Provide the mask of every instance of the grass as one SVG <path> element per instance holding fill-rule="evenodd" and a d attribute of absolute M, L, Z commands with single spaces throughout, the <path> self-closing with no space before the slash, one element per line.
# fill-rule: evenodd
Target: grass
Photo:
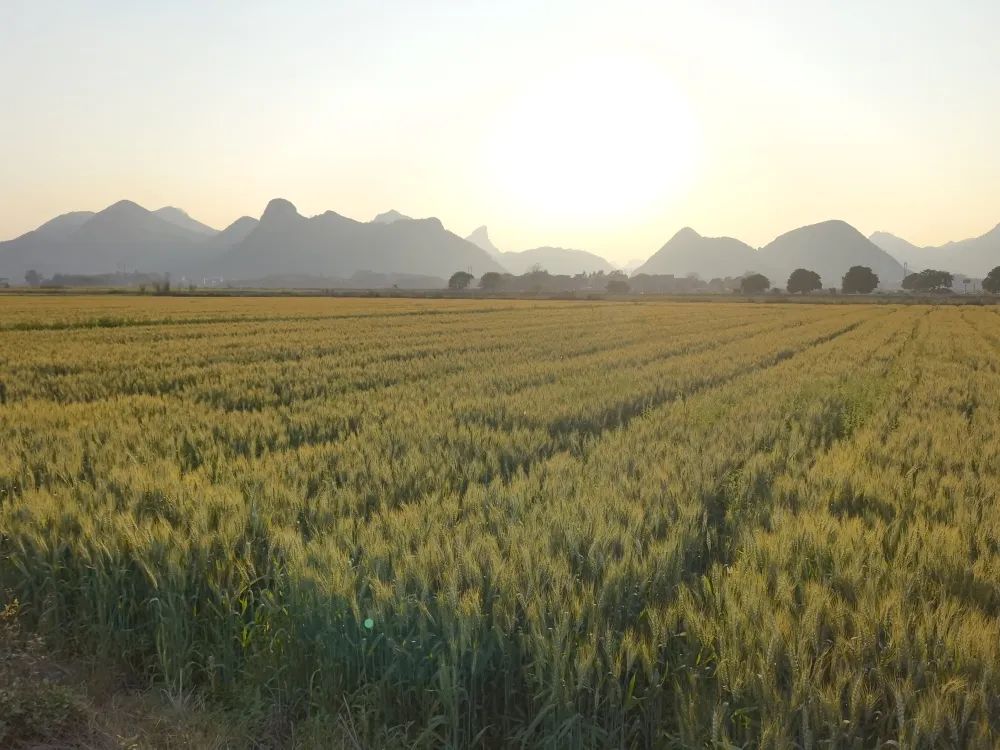
<path fill-rule="evenodd" d="M 994 747 L 1000 734 L 1000 546 L 996 488 L 1000 454 L 1000 320 L 995 307 L 433 300 L 4 297 L 0 298 L 0 590 L 20 603 L 19 626 L 69 658 L 111 665 L 137 687 L 142 713 L 183 736 L 213 730 L 188 744 L 225 747 L 710 747 Z M 65 711 L 98 706 L 87 679 Z M 42 713 L 59 732 L 62 702 Z"/>

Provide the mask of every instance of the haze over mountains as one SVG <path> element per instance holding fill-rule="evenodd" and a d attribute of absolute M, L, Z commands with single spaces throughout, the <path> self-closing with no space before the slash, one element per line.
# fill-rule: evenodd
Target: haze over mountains
<path fill-rule="evenodd" d="M 737 276 L 748 271 L 765 272 L 764 265 L 754 248 L 738 240 L 727 237 L 712 238 L 702 236 L 690 227 L 685 227 L 679 231 L 659 250 L 635 270 L 634 274 L 669 274 L 680 277 L 695 274 L 706 280 Z"/>
<path fill-rule="evenodd" d="M 484 225 L 464 239 L 446 229 L 437 218 L 414 219 L 392 209 L 364 223 L 330 211 L 311 217 L 302 216 L 291 202 L 280 198 L 270 201 L 259 220 L 246 215 L 220 231 L 194 219 L 180 209 L 170 206 L 151 211 L 125 199 L 98 212 L 80 211 L 63 214 L 18 238 L 0 243 L 0 276 L 19 284 L 30 268 L 47 277 L 56 274 L 104 274 L 122 270 L 237 281 L 275 277 L 385 283 L 398 276 L 433 286 L 460 269 L 479 276 L 490 270 L 520 275 L 538 267 L 556 275 L 614 271 L 615 266 L 601 256 L 582 250 L 548 247 L 506 253 L 495 246 Z M 934 248 L 919 248 L 893 235 L 878 231 L 868 239 L 846 222 L 833 220 L 789 231 L 759 250 L 731 237 L 704 237 L 691 228 L 683 228 L 635 270 L 635 274 L 698 276 L 704 280 L 761 272 L 781 287 L 794 269 L 805 268 L 819 272 L 825 287 L 838 286 L 843 275 L 851 265 L 869 266 L 879 275 L 883 289 L 900 285 L 905 261 L 913 272 L 929 267 L 981 277 L 1000 262 L 1000 225 L 983 236 Z"/>
<path fill-rule="evenodd" d="M 332 277 L 348 277 L 359 271 L 387 272 L 448 277 L 457 270 L 465 270 L 477 276 L 488 271 L 503 271 L 502 267 L 481 249 L 446 230 L 437 218 L 360 222 L 330 211 L 308 218 L 300 215 L 293 204 L 283 199 L 274 199 L 267 206 L 259 222 L 242 241 L 230 248 L 208 265 L 212 273 L 228 278 L 253 278 L 281 274 L 307 274 Z"/>
<path fill-rule="evenodd" d="M 899 237 L 886 232 L 876 232 L 871 235 L 871 241 L 894 256 L 899 262 L 907 264 L 908 272 L 917 272 L 929 268 L 967 275 L 974 278 L 984 277 L 990 270 L 1000 264 L 1000 224 L 983 235 L 965 240 L 949 242 L 941 246 L 918 247 Z"/>
<path fill-rule="evenodd" d="M 358 222 L 330 211 L 314 217 L 303 217 L 289 201 L 277 198 L 269 203 L 260 219 L 242 217 L 220 232 L 171 207 L 150 211 L 130 201 L 121 201 L 99 212 L 75 212 L 58 217 L 14 240 L 0 242 L 0 275 L 19 283 L 30 268 L 45 276 L 56 274 L 98 274 L 122 270 L 177 274 L 193 278 L 218 277 L 237 280 L 290 275 L 346 279 L 358 273 L 407 274 L 446 278 L 459 269 L 479 275 L 488 271 L 505 271 L 487 252 L 444 229 L 439 219 L 410 219 L 392 211 L 371 222 Z"/>
<path fill-rule="evenodd" d="M 216 232 L 191 219 L 177 209 L 150 211 L 130 201 L 122 200 L 98 212 L 75 212 L 63 215 L 16 239 L 0 243 L 0 274 L 19 282 L 30 268 L 44 275 L 56 273 L 79 274 L 111 272 L 123 268 L 153 272 L 163 272 L 191 267 L 204 258 L 203 244 Z"/>
<path fill-rule="evenodd" d="M 770 278 L 781 286 L 792 272 L 799 267 L 812 270 L 819 274 L 825 287 L 839 287 L 842 277 L 850 267 L 857 265 L 870 267 L 879 278 L 881 287 L 899 286 L 903 278 L 903 267 L 897 260 L 866 238 L 855 228 L 843 221 L 833 220 L 792 230 L 780 236 L 759 251 L 761 258 L 774 275 Z"/>
<path fill-rule="evenodd" d="M 537 267 L 557 275 L 574 275 L 579 273 L 610 272 L 615 270 L 615 266 L 602 257 L 587 251 L 555 247 L 540 247 L 522 251 L 500 251 L 489 238 L 487 227 L 482 225 L 465 239 L 489 253 L 511 273 L 521 275 Z"/>
<path fill-rule="evenodd" d="M 726 237 L 704 237 L 689 227 L 682 229 L 645 263 L 635 270 L 636 274 L 671 274 L 676 276 L 697 275 L 706 280 L 736 276 L 751 272 L 764 273 L 775 285 L 783 286 L 789 275 L 798 267 L 816 271 L 827 287 L 838 287 L 845 272 L 853 265 L 869 266 L 878 275 L 883 287 L 897 286 L 903 278 L 902 265 L 844 221 L 832 220 L 792 230 L 780 236 L 758 251 L 737 239 Z"/>

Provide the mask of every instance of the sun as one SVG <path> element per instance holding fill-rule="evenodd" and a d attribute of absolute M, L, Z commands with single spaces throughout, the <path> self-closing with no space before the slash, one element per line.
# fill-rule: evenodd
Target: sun
<path fill-rule="evenodd" d="M 514 97 L 494 124 L 490 145 L 491 171 L 510 202 L 539 219 L 591 224 L 640 216 L 671 198 L 689 184 L 698 152 L 698 128 L 685 99 L 665 74 L 654 66 L 636 59 L 601 58 L 549 71 Z"/>

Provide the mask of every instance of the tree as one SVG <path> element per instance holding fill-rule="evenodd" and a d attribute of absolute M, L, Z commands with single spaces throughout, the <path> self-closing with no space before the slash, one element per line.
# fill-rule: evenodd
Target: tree
<path fill-rule="evenodd" d="M 988 292 L 994 294 L 1000 293 L 1000 266 L 997 266 L 990 271 L 984 279 L 982 283 L 983 289 Z"/>
<path fill-rule="evenodd" d="M 870 267 L 860 266 L 852 266 L 842 278 L 842 291 L 845 293 L 854 293 L 867 294 L 873 292 L 878 286 L 880 280 Z"/>
<path fill-rule="evenodd" d="M 606 289 L 607 292 L 613 294 L 627 294 L 630 290 L 630 286 L 626 280 L 619 278 L 612 278 L 607 282 Z"/>
<path fill-rule="evenodd" d="M 451 276 L 448 283 L 448 288 L 454 290 L 463 290 L 469 287 L 474 278 L 472 274 L 462 271 L 458 271 Z"/>
<path fill-rule="evenodd" d="M 953 283 L 953 275 L 949 272 L 930 269 L 926 269 L 918 273 L 912 273 L 905 277 L 902 283 L 903 289 L 914 291 L 921 291 L 928 292 L 939 291 L 945 289 L 950 289 Z"/>
<path fill-rule="evenodd" d="M 952 273 L 944 271 L 934 270 L 922 272 L 930 275 L 928 277 L 933 284 L 932 289 L 950 290 L 954 282 L 954 277 Z"/>
<path fill-rule="evenodd" d="M 42 278 L 40 274 L 34 269 L 30 269 L 25 275 L 25 280 L 30 286 L 35 287 L 39 286 L 42 282 Z"/>
<path fill-rule="evenodd" d="M 487 272 L 480 278 L 479 287 L 485 291 L 496 291 L 500 289 L 503 283 L 503 275 L 498 272 Z"/>
<path fill-rule="evenodd" d="M 166 295 L 170 293 L 171 289 L 171 284 L 170 273 L 166 273 L 161 281 L 154 281 L 154 290 L 157 295 Z"/>
<path fill-rule="evenodd" d="M 771 287 L 771 281 L 765 276 L 758 273 L 754 273 L 742 278 L 740 284 L 740 290 L 743 295 L 750 295 L 761 294 Z"/>
<path fill-rule="evenodd" d="M 798 268 L 792 272 L 787 282 L 786 288 L 789 293 L 807 293 L 822 289 L 822 284 L 820 275 L 813 271 L 801 268 Z"/>

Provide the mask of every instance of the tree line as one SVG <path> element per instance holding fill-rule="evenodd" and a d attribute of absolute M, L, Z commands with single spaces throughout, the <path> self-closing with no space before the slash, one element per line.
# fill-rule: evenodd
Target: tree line
<path fill-rule="evenodd" d="M 448 288 L 457 291 L 469 289 L 474 283 L 483 292 L 543 292 L 552 293 L 586 291 L 614 294 L 685 293 L 738 293 L 746 295 L 762 294 L 774 288 L 771 279 L 758 272 L 736 277 L 714 278 L 707 282 L 694 275 L 679 277 L 669 274 L 640 274 L 630 277 L 623 271 L 580 273 L 573 275 L 551 274 L 538 265 L 521 275 L 489 271 L 477 280 L 473 274 L 463 271 L 455 272 L 448 281 Z M 58 274 L 46 280 L 33 268 L 26 273 L 25 280 L 29 286 L 115 286 L 122 283 L 137 284 L 143 292 L 149 286 L 157 293 L 164 294 L 171 292 L 170 276 L 153 274 L 109 274 L 90 276 Z M 902 280 L 902 288 L 907 291 L 934 294 L 946 293 L 953 287 L 954 274 L 932 268 L 909 274 Z M 846 294 L 869 294 L 879 286 L 879 277 L 869 266 L 852 266 L 842 278 L 839 291 Z M 824 289 L 823 281 L 819 274 L 809 269 L 797 268 L 790 274 L 784 289 L 790 294 L 810 294 Z M 1000 265 L 990 271 L 982 282 L 982 289 L 987 293 L 1000 294 Z"/>
<path fill-rule="evenodd" d="M 584 273 L 573 275 L 553 275 L 538 266 L 519 276 L 507 273 L 488 272 L 478 279 L 470 273 L 461 270 L 452 275 L 448 283 L 448 289 L 459 291 L 475 286 L 485 292 L 553 292 L 590 291 L 614 294 L 643 293 L 689 293 L 696 292 L 719 293 L 729 292 L 747 295 L 760 295 L 772 289 L 772 281 L 762 273 L 752 273 L 739 277 L 716 278 L 706 282 L 695 276 L 678 277 L 671 275 L 639 274 L 630 278 L 623 271 Z M 944 293 L 950 290 L 954 281 L 953 273 L 932 269 L 906 275 L 902 283 L 903 290 L 927 293 Z M 840 281 L 839 292 L 846 294 L 870 294 L 879 287 L 879 277 L 870 267 L 857 265 L 850 268 Z M 812 269 L 798 268 L 791 273 L 784 288 L 790 294 L 808 294 L 824 289 L 822 277 Z M 982 282 L 983 291 L 993 294 L 1000 294 L 1000 266 L 996 266 Z M 831 287 L 830 292 L 839 290 Z"/>

